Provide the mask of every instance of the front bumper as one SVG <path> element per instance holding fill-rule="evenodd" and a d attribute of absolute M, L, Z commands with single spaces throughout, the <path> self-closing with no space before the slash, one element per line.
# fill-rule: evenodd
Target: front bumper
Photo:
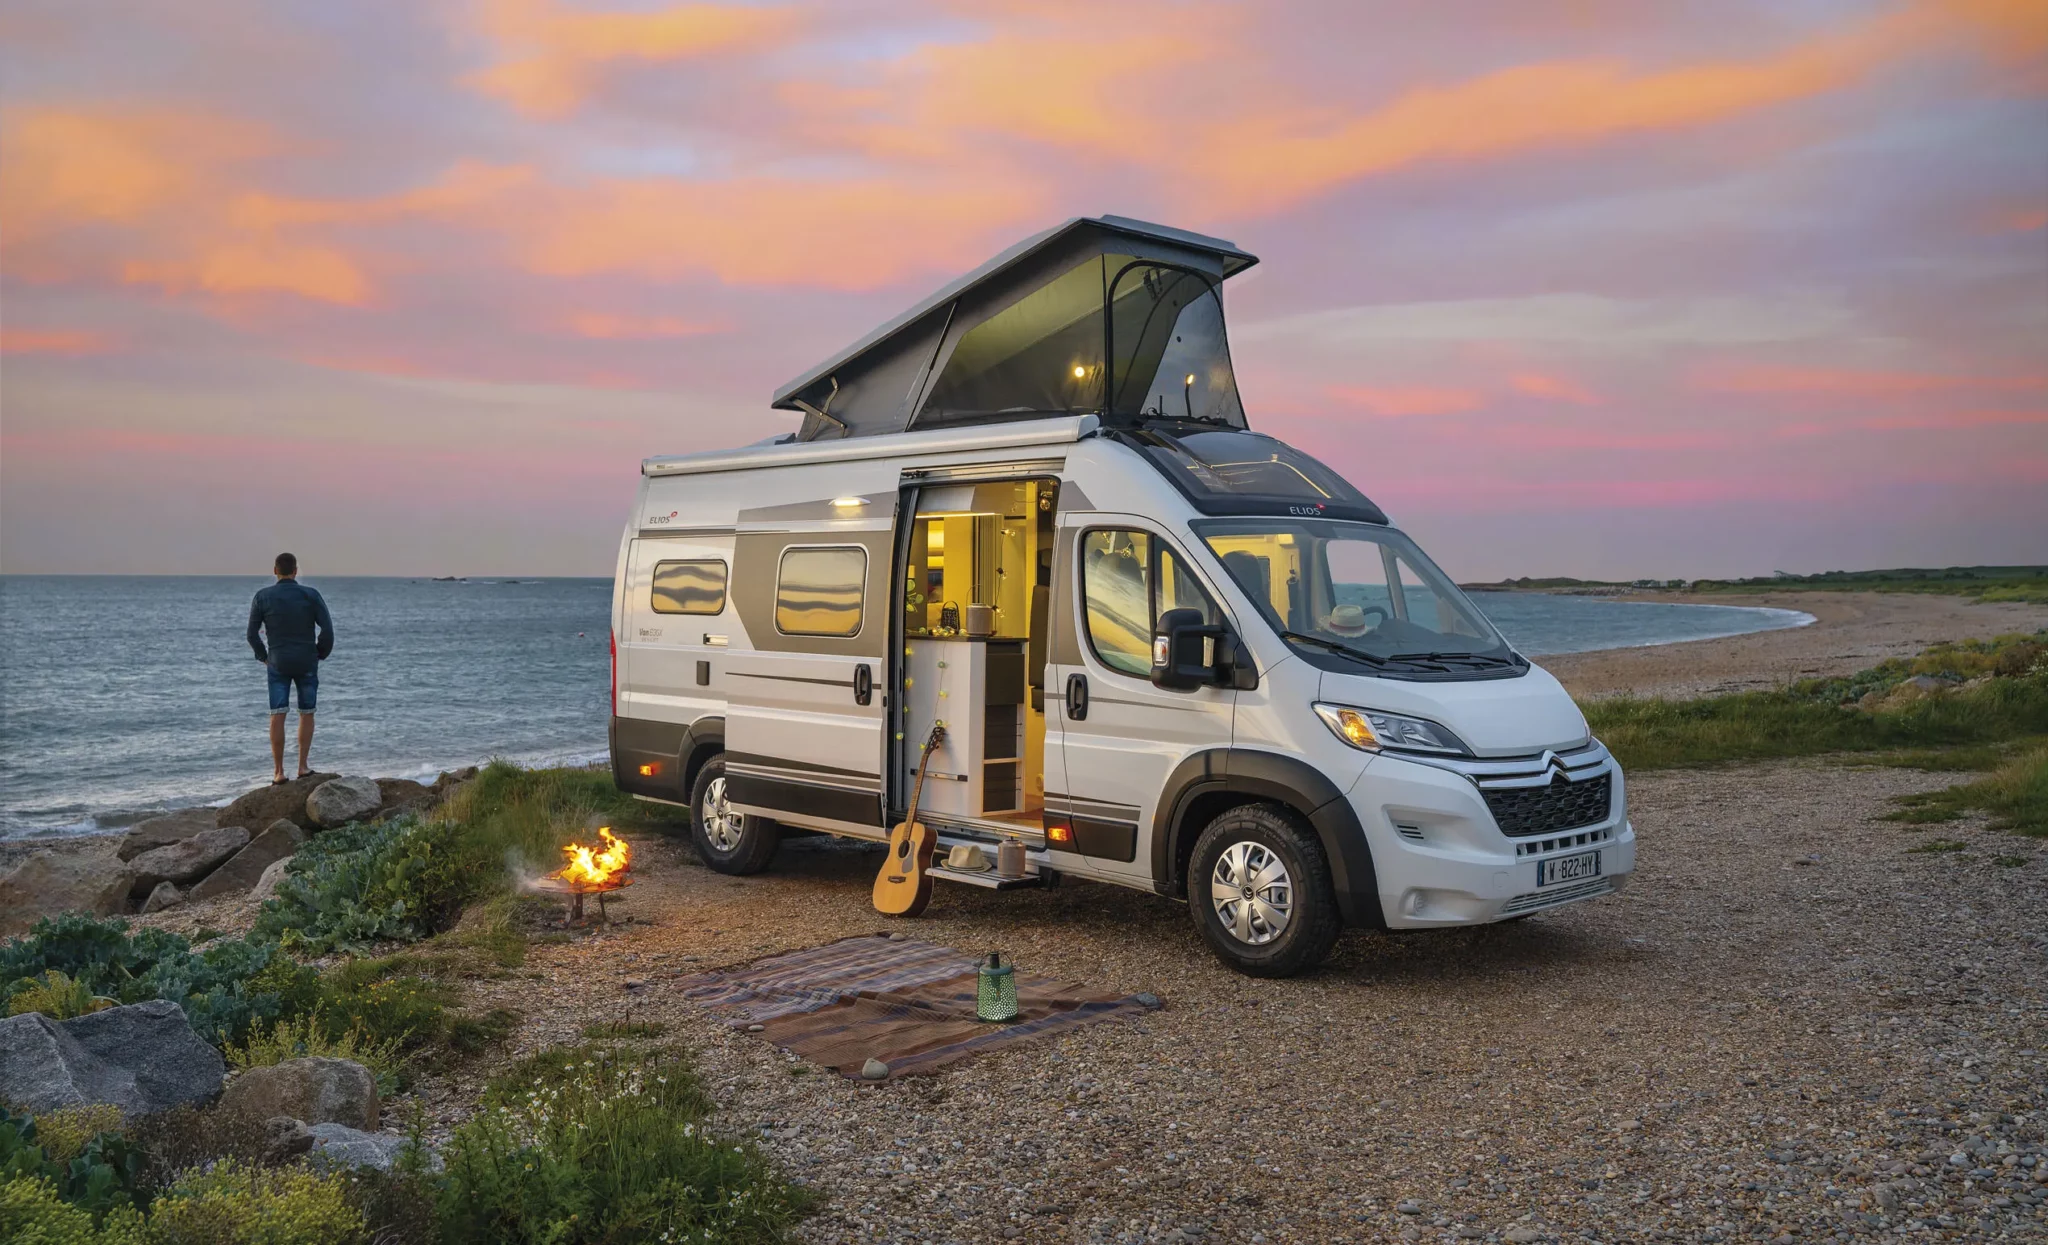
<path fill-rule="evenodd" d="M 1389 753 L 1378 754 L 1355 781 L 1347 796 L 1370 848 L 1381 912 L 1388 929 L 1425 928 L 1488 923 L 1618 891 L 1630 879 L 1635 863 L 1635 834 L 1626 814 L 1626 794 L 1622 774 L 1604 748 L 1596 743 L 1562 755 L 1487 762 L 1414 759 Z M 1606 817 L 1588 824 L 1512 837 L 1503 833 L 1485 798 L 1484 788 L 1525 788 L 1550 782 L 1554 773 L 1573 784 L 1607 778 L 1611 786 Z M 1543 862 L 1591 851 L 1600 852 L 1599 876 L 1583 880 L 1539 885 Z"/>

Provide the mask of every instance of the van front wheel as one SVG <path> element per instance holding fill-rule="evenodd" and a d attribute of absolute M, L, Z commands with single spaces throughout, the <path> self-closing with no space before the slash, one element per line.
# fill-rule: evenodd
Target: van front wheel
<path fill-rule="evenodd" d="M 760 871 L 768 865 L 780 847 L 780 827 L 772 820 L 734 810 L 729 803 L 726 764 L 722 755 L 704 763 L 693 785 L 691 800 L 691 839 L 707 866 L 715 871 L 732 875 L 749 875 Z"/>
<path fill-rule="evenodd" d="M 1332 948 L 1341 929 L 1327 860 L 1315 835 L 1287 810 L 1274 805 L 1256 804 L 1230 809 L 1210 824 L 1197 840 L 1190 861 L 1187 890 L 1190 913 L 1202 936 L 1218 957 L 1242 973 L 1257 977 L 1287 977 L 1318 964 Z"/>

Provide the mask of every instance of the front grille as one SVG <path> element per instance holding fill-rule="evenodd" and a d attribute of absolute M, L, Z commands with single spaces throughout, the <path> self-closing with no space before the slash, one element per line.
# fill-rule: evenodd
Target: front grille
<path fill-rule="evenodd" d="M 1566 781 L 1531 787 L 1496 787 L 1483 789 L 1484 798 L 1503 834 L 1515 838 L 1561 832 L 1595 824 L 1608 818 L 1611 800 L 1611 775 L 1604 773 L 1593 779 L 1575 782 Z"/>
<path fill-rule="evenodd" d="M 1552 890 L 1521 895 L 1504 904 L 1499 915 L 1508 916 L 1537 910 L 1609 893 L 1614 886 L 1608 878 L 1596 878 L 1590 880 Z"/>

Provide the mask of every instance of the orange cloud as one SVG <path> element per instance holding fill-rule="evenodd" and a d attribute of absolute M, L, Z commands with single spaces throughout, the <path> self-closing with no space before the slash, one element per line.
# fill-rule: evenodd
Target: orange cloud
<path fill-rule="evenodd" d="M 122 279 L 131 284 L 155 286 L 171 293 L 197 292 L 219 296 L 287 293 L 315 301 L 361 306 L 370 300 L 371 280 L 352 259 L 331 247 L 260 243 L 213 246 L 190 260 L 132 261 L 122 268 Z"/>
<path fill-rule="evenodd" d="M 266 230 L 289 226 L 342 224 L 347 225 L 376 224 L 411 217 L 448 217 L 493 204 L 507 195 L 530 186 L 536 178 L 532 167 L 497 165 L 459 159 L 444 175 L 425 185 L 392 195 L 357 199 L 317 199 L 283 198 L 261 193 L 242 194 L 231 207 L 230 218 L 238 227 Z"/>
<path fill-rule="evenodd" d="M 592 339 L 641 340 L 676 338 L 713 334 L 728 331 L 732 325 L 725 320 L 692 321 L 670 316 L 639 317 L 587 312 L 573 314 L 566 319 L 567 327 L 579 336 Z"/>
<path fill-rule="evenodd" d="M 781 177 L 708 183 L 658 179 L 616 180 L 541 196 L 513 223 L 517 246 L 532 270 L 551 275 L 622 273 L 663 278 L 704 272 L 732 284 L 797 285 L 846 290 L 878 288 L 910 273 L 959 269 L 983 257 L 992 242 L 1042 218 L 1046 209 L 1033 189 L 991 181 L 927 186 L 903 180 L 811 182 Z"/>
<path fill-rule="evenodd" d="M 566 12 L 549 0 L 484 0 L 481 9 L 483 27 L 505 58 L 466 79 L 471 86 L 535 117 L 560 117 L 577 109 L 607 69 L 621 62 L 663 63 L 756 48 L 772 43 L 795 24 L 792 10 L 716 4 L 685 4 L 649 12 Z"/>
<path fill-rule="evenodd" d="M 1531 396 L 1586 405 L 1599 404 L 1600 398 L 1575 381 L 1565 377 L 1538 373 L 1522 373 L 1513 377 L 1510 383 L 1515 390 Z"/>
<path fill-rule="evenodd" d="M 0 354 L 49 354 L 76 357 L 107 353 L 115 349 L 112 341 L 100 333 L 78 330 L 34 330 L 0 329 Z"/>
<path fill-rule="evenodd" d="M 1483 395 L 1473 391 L 1447 388 L 1419 387 L 1386 388 L 1355 386 L 1328 386 L 1324 392 L 1331 398 L 1384 417 L 1447 415 L 1478 410 L 1484 403 Z"/>
<path fill-rule="evenodd" d="M 75 225 L 91 223 L 131 224 L 195 196 L 219 166 L 259 153 L 267 141 L 257 128 L 207 115 L 162 111 L 38 109 L 10 110 L 0 122 L 0 218 L 4 218 L 11 247 Z"/>
<path fill-rule="evenodd" d="M 1699 379 L 1700 388 L 1736 393 L 1824 395 L 1864 397 L 1891 397 L 1938 392 L 1970 391 L 2019 392 L 2048 389 L 2048 374 L 2004 375 L 1952 374 L 1757 367 L 1713 373 Z"/>

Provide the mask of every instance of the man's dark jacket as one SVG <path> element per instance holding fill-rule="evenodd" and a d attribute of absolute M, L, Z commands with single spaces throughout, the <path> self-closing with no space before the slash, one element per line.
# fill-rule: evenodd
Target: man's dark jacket
<path fill-rule="evenodd" d="M 266 661 L 279 675 L 302 675 L 316 672 L 318 662 L 330 656 L 334 641 L 333 623 L 320 593 L 293 580 L 282 580 L 254 594 L 246 636 L 257 659 Z"/>

